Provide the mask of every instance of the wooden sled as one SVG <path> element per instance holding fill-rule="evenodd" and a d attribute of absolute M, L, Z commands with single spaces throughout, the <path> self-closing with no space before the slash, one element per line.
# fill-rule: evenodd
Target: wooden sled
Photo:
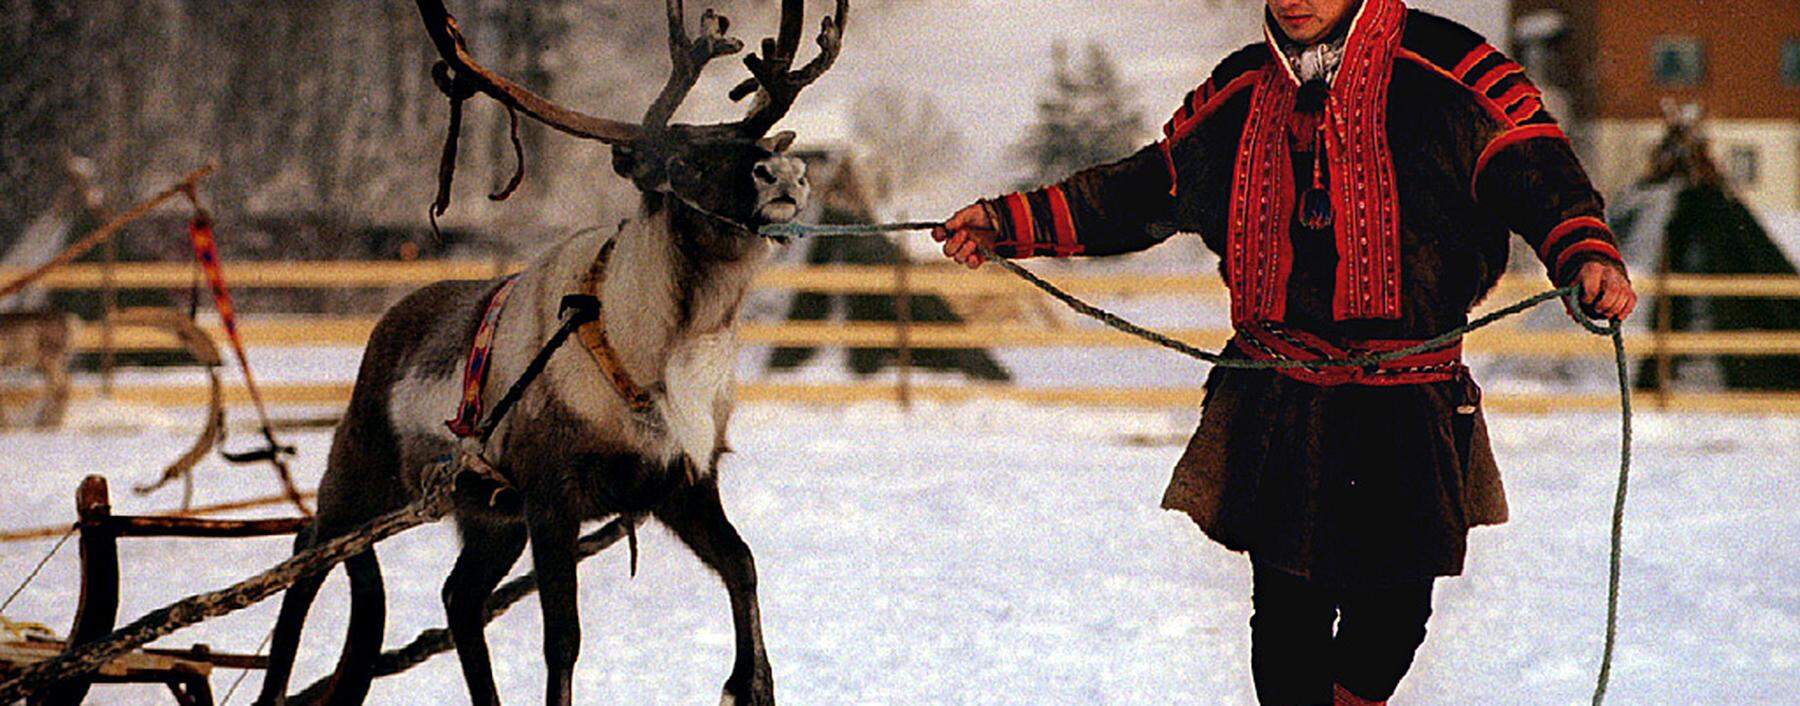
<path fill-rule="evenodd" d="M 107 482 L 102 476 L 90 475 L 79 486 L 76 497 L 81 565 L 81 588 L 69 639 L 65 641 L 32 636 L 0 642 L 0 678 L 59 655 L 71 647 L 105 637 L 114 629 L 118 614 L 120 590 L 118 539 L 132 537 L 237 538 L 293 535 L 307 524 L 307 519 L 227 520 L 163 516 L 120 516 L 111 514 Z M 60 682 L 30 696 L 26 702 L 35 706 L 73 706 L 82 702 L 93 684 L 163 684 L 181 706 L 212 706 L 210 676 L 213 669 L 266 669 L 267 659 L 259 656 L 218 653 L 199 643 L 185 649 L 143 649 L 111 661 L 92 674 Z"/>

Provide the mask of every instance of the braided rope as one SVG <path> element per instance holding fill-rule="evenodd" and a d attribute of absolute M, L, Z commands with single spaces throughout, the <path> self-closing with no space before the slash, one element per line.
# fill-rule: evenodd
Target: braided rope
<path fill-rule="evenodd" d="M 65 531 L 54 545 L 39 561 L 23 580 L 8 596 L 0 605 L 0 616 L 3 616 L 5 611 L 24 590 L 29 587 L 43 569 L 57 554 L 75 533 L 79 530 L 79 525 L 72 525 Z"/>
<path fill-rule="evenodd" d="M 1318 361 L 1256 360 L 1225 357 L 1143 327 L 1074 296 L 1013 261 L 997 255 L 987 244 L 978 244 L 981 255 L 1078 313 L 1116 330 L 1219 367 L 1249 369 L 1367 367 L 1440 348 L 1470 333 L 1559 298 L 1587 332 L 1611 338 L 1620 393 L 1621 425 L 1620 466 L 1611 522 L 1608 591 L 1604 647 L 1592 700 L 1594 706 L 1604 703 L 1617 641 L 1625 506 L 1630 474 L 1633 418 L 1627 356 L 1621 324 L 1614 320 L 1602 325 L 1580 314 L 1578 285 L 1549 290 L 1486 314 L 1448 332 L 1400 350 Z M 759 232 L 766 237 L 793 238 L 812 236 L 859 236 L 935 229 L 942 223 L 910 222 L 906 223 L 820 226 L 793 223 L 765 225 Z"/>
<path fill-rule="evenodd" d="M 67 677 L 91 671 L 129 651 L 183 627 L 245 608 L 289 587 L 301 577 L 323 571 L 402 531 L 437 520 L 447 511 L 451 482 L 447 467 L 437 472 L 423 497 L 404 508 L 372 520 L 358 530 L 302 552 L 257 575 L 229 587 L 192 596 L 145 615 L 106 637 L 29 667 L 13 679 L 0 683 L 0 704 L 11 703 Z M 1444 334 L 1402 350 L 1322 361 L 1262 361 L 1227 358 L 1137 325 L 1066 292 L 983 245 L 982 254 L 1020 278 L 1083 315 L 1122 332 L 1218 366 L 1250 369 L 1364 367 L 1436 349 L 1473 331 L 1560 297 L 1575 312 L 1578 287 L 1555 288 L 1495 311 Z M 1624 513 L 1631 457 L 1632 413 L 1626 352 L 1621 327 L 1617 320 L 1603 326 L 1576 316 L 1585 330 L 1612 338 L 1621 396 L 1621 463 L 1612 521 L 1605 645 L 1592 704 L 1603 704 L 1616 645 Z M 409 669 L 452 647 L 447 629 L 427 630 L 405 647 L 383 654 L 376 668 L 380 677 Z M 916 222 L 851 226 L 772 225 L 759 232 L 768 237 L 803 237 L 813 235 L 859 235 L 932 229 L 941 224 Z M 537 588 L 534 572 L 509 581 L 490 597 L 487 620 L 492 620 Z M 602 551 L 628 533 L 621 521 L 617 520 L 583 539 L 578 549 L 582 558 Z M 313 684 L 295 699 L 315 698 L 321 685 Z"/>

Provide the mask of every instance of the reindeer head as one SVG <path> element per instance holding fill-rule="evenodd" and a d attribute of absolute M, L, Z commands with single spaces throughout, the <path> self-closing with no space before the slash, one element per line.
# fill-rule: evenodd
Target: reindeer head
<path fill-rule="evenodd" d="M 443 60 L 433 70 L 440 87 L 452 100 L 451 133 L 440 170 L 440 189 L 432 214 L 439 215 L 447 208 L 461 102 L 480 92 L 507 106 L 516 132 L 518 112 L 575 137 L 603 142 L 614 146 L 614 170 L 648 195 L 668 197 L 749 225 L 793 220 L 805 205 L 809 194 L 804 162 L 785 153 L 795 137 L 789 131 L 767 137 L 769 130 L 789 111 L 798 95 L 833 65 L 842 48 L 842 32 L 850 0 L 836 0 L 836 14 L 823 18 L 818 39 L 820 53 L 803 67 L 793 68 L 803 26 L 804 0 L 783 0 L 778 37 L 763 40 L 761 54 L 746 55 L 744 62 L 752 75 L 729 92 L 733 100 L 756 97 L 744 120 L 707 126 L 669 123 L 711 59 L 742 51 L 743 42 L 728 36 L 729 19 L 709 9 L 702 15 L 698 36 L 688 34 L 682 0 L 667 0 L 671 70 L 669 78 L 639 124 L 592 116 L 560 106 L 478 64 L 470 54 L 456 23 L 439 0 L 416 0 L 428 32 Z M 523 174 L 523 153 L 519 153 L 520 167 L 509 187 L 492 198 L 509 196 Z"/>
<path fill-rule="evenodd" d="M 1665 122 L 1665 134 L 1651 152 L 1648 169 L 1639 182 L 1645 184 L 1658 184 L 1680 179 L 1685 185 L 1723 185 L 1723 178 L 1710 153 L 1710 143 L 1703 131 L 1704 111 L 1697 103 L 1678 103 L 1672 99 L 1665 98 L 1662 103 Z"/>

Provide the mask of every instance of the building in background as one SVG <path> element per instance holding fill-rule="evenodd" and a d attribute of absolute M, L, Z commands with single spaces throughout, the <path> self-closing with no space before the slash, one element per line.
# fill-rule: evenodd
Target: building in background
<path fill-rule="evenodd" d="M 1664 102 L 1700 105 L 1716 159 L 1739 197 L 1759 212 L 1772 215 L 1800 212 L 1800 3 L 1793 0 L 1656 0 L 1513 0 L 1511 51 L 1547 92 L 1547 103 L 1564 121 L 1602 191 L 1615 195 L 1646 172 L 1650 154 L 1665 132 Z"/>

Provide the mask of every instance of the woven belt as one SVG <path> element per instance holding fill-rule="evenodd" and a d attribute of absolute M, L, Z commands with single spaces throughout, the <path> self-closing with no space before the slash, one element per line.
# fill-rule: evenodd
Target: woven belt
<path fill-rule="evenodd" d="M 1324 386 L 1355 385 L 1380 386 L 1409 385 L 1451 381 L 1466 378 L 1467 370 L 1461 360 L 1462 347 L 1460 341 L 1438 349 L 1366 367 L 1276 368 L 1277 372 L 1297 381 Z M 1331 341 L 1312 333 L 1275 324 L 1239 327 L 1231 343 L 1232 347 L 1255 360 L 1308 362 L 1347 358 L 1399 350 L 1419 344 L 1418 340 Z"/>

